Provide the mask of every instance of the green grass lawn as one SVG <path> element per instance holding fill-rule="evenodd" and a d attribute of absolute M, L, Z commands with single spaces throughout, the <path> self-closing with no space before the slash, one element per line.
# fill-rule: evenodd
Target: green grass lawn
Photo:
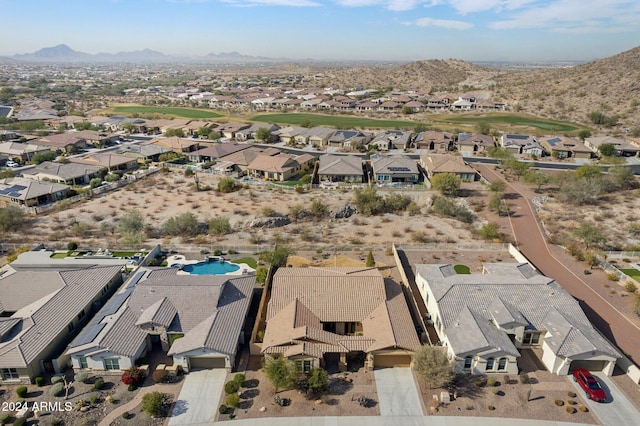
<path fill-rule="evenodd" d="M 485 123 L 496 128 L 504 127 L 508 128 L 519 127 L 528 127 L 544 131 L 567 132 L 576 132 L 586 128 L 577 124 L 562 121 L 552 120 L 521 114 L 501 113 L 489 113 L 487 114 L 458 114 L 454 115 L 448 114 L 436 115 L 430 118 L 435 123 L 467 124 L 474 125 L 481 123 Z"/>
<path fill-rule="evenodd" d="M 62 259 L 66 258 L 69 254 L 71 252 L 58 252 L 51 255 L 51 258 L 56 259 Z"/>
<path fill-rule="evenodd" d="M 417 126 L 415 122 L 399 120 L 383 120 L 364 118 L 353 116 L 336 116 L 319 114 L 301 113 L 281 113 L 279 114 L 264 114 L 253 116 L 248 120 L 259 122 L 298 125 L 305 123 L 311 124 L 313 126 L 328 126 L 347 129 L 366 128 L 402 128 L 411 129 Z"/>
<path fill-rule="evenodd" d="M 176 107 L 144 106 L 116 106 L 112 108 L 113 113 L 128 116 L 136 114 L 158 114 L 193 119 L 206 119 L 223 117 L 224 116 L 207 109 Z"/>
<path fill-rule="evenodd" d="M 111 252 L 112 256 L 117 258 L 130 257 L 134 256 L 137 253 L 142 253 L 142 257 L 145 257 L 147 253 L 146 252 L 126 251 L 113 251 L 115 252 Z"/>
<path fill-rule="evenodd" d="M 244 258 L 237 259 L 232 261 L 232 263 L 239 264 L 243 263 L 247 264 L 250 268 L 256 269 L 257 267 L 257 262 L 255 258 L 251 257 L 242 257 Z"/>
<path fill-rule="evenodd" d="M 454 266 L 454 270 L 455 270 L 457 274 L 471 274 L 470 267 L 469 267 L 465 265 L 459 264 L 455 265 Z"/>
<path fill-rule="evenodd" d="M 637 281 L 640 282 L 640 271 L 634 268 L 629 268 L 627 269 L 620 269 L 620 271 Z"/>

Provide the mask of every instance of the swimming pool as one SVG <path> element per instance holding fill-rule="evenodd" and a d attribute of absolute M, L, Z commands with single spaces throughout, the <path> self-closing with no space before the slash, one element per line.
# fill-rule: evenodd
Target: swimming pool
<path fill-rule="evenodd" d="M 227 261 L 209 260 L 211 261 L 204 261 L 192 264 L 183 265 L 182 270 L 194 275 L 221 275 L 236 271 L 240 269 L 239 265 L 231 263 Z"/>

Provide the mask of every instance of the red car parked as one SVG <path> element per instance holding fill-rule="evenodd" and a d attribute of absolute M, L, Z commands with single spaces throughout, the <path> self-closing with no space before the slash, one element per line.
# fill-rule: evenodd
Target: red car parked
<path fill-rule="evenodd" d="M 572 372 L 574 380 L 578 382 L 581 388 L 585 391 L 587 396 L 591 399 L 597 402 L 604 402 L 606 399 L 606 393 L 601 387 L 598 382 L 591 374 L 588 370 L 584 369 L 576 369 Z"/>

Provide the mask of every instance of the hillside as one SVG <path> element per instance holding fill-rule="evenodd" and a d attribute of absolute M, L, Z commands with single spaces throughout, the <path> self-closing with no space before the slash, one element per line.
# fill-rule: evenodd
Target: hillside
<path fill-rule="evenodd" d="M 611 57 L 570 68 L 554 69 L 541 69 L 532 71 L 504 73 L 496 78 L 498 84 L 494 95 L 505 100 L 513 105 L 518 104 L 522 106 L 522 111 L 541 116 L 591 124 L 587 117 L 590 112 L 599 111 L 609 116 L 615 114 L 620 117 L 618 129 L 640 127 L 640 50 L 640 46 Z"/>

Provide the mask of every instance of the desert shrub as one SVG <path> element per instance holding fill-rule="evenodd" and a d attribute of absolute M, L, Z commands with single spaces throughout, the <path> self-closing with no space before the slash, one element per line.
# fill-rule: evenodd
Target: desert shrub
<path fill-rule="evenodd" d="M 497 380 L 493 377 L 489 377 L 487 380 L 487 386 L 492 387 L 496 386 L 497 384 Z"/>
<path fill-rule="evenodd" d="M 0 415 L 0 424 L 4 424 L 2 425 L 9 423 L 9 421 L 11 417 L 8 413 L 2 413 L 4 414 Z"/>
<path fill-rule="evenodd" d="M 240 385 L 236 382 L 232 380 L 232 381 L 227 382 L 224 387 L 225 392 L 227 395 L 237 393 L 239 389 Z"/>
<path fill-rule="evenodd" d="M 86 372 L 78 372 L 74 377 L 74 381 L 84 383 L 88 380 L 88 373 Z"/>
<path fill-rule="evenodd" d="M 454 200 L 444 197 L 438 196 L 433 198 L 432 210 L 437 214 L 444 216 L 453 217 L 460 221 L 465 223 L 469 223 L 473 222 L 473 214 L 463 206 L 458 204 Z"/>
<path fill-rule="evenodd" d="M 155 391 L 145 394 L 142 399 L 142 409 L 145 413 L 151 417 L 156 417 L 160 415 L 162 410 L 163 405 L 165 400 L 165 396 L 162 392 Z"/>
<path fill-rule="evenodd" d="M 186 168 L 184 171 L 184 176 L 187 177 L 192 176 L 194 173 L 193 169 L 189 168 Z"/>
<path fill-rule="evenodd" d="M 121 376 L 121 380 L 124 384 L 136 386 L 144 380 L 144 373 L 139 367 L 133 366 L 123 372 Z"/>
<path fill-rule="evenodd" d="M 566 405 L 565 410 L 568 414 L 573 414 L 577 411 L 575 407 L 571 406 L 567 406 Z"/>
<path fill-rule="evenodd" d="M 60 382 L 56 383 L 50 388 L 50 394 L 54 396 L 60 396 L 63 394 L 64 390 L 64 384 Z"/>
<path fill-rule="evenodd" d="M 125 419 L 129 419 L 130 417 L 130 413 L 127 411 L 126 411 L 122 414 L 122 418 Z"/>
<path fill-rule="evenodd" d="M 494 395 L 496 395 L 501 391 L 498 388 L 494 387 L 493 388 L 492 386 L 491 391 Z"/>
<path fill-rule="evenodd" d="M 26 396 L 28 392 L 28 390 L 26 386 L 21 386 L 16 389 L 16 393 L 19 398 L 26 398 Z"/>
<path fill-rule="evenodd" d="M 628 281 L 625 283 L 624 290 L 630 293 L 634 293 L 636 292 L 638 288 L 636 284 L 632 281 Z"/>
<path fill-rule="evenodd" d="M 156 368 L 152 374 L 153 381 L 156 383 L 163 383 L 167 382 L 168 378 L 168 372 L 165 370 L 157 370 Z"/>
<path fill-rule="evenodd" d="M 496 409 L 495 406 L 489 405 L 487 407 L 488 410 L 493 411 Z"/>
<path fill-rule="evenodd" d="M 240 401 L 240 397 L 239 397 L 238 393 L 228 394 L 225 401 L 227 406 L 229 406 L 233 408 L 235 408 L 239 405 Z"/>
<path fill-rule="evenodd" d="M 136 387 L 138 386 L 132 384 L 128 385 L 127 390 L 130 392 L 134 391 L 138 388 Z"/>
<path fill-rule="evenodd" d="M 521 373 L 519 376 L 519 377 L 521 384 L 528 384 L 529 382 L 529 378 L 528 374 L 524 373 Z"/>
<path fill-rule="evenodd" d="M 236 182 L 233 178 L 229 177 L 224 177 L 218 181 L 218 185 L 217 188 L 218 192 L 224 193 L 228 193 L 233 192 L 237 190 L 237 186 Z"/>
<path fill-rule="evenodd" d="M 70 252 L 71 251 L 77 250 L 78 246 L 77 242 L 72 242 L 74 241 L 67 243 L 67 248 Z"/>
<path fill-rule="evenodd" d="M 228 218 L 223 216 L 218 216 L 209 220 L 209 233 L 213 235 L 224 235 L 229 233 L 232 231 L 232 227 L 230 223 Z"/>
<path fill-rule="evenodd" d="M 235 382 L 241 387 L 245 380 L 246 380 L 246 376 L 244 375 L 245 374 L 239 373 L 234 376 L 233 381 Z"/>
<path fill-rule="evenodd" d="M 51 379 L 51 383 L 54 384 L 61 382 L 63 382 L 63 377 L 61 376 L 53 376 Z"/>
<path fill-rule="evenodd" d="M 619 276 L 617 273 L 613 272 L 608 272 L 606 275 L 608 280 L 611 281 L 617 281 L 619 280 Z"/>
<path fill-rule="evenodd" d="M 222 404 L 223 405 L 220 405 L 218 410 L 220 414 L 226 414 L 228 410 L 228 407 L 226 405 Z"/>
<path fill-rule="evenodd" d="M 93 404 L 97 403 L 99 398 L 97 394 L 91 394 L 90 399 L 90 403 Z"/>
<path fill-rule="evenodd" d="M 35 378 L 35 382 L 36 386 L 41 387 L 44 385 L 45 381 L 45 379 L 43 377 L 39 376 Z"/>
<path fill-rule="evenodd" d="M 572 406 L 577 404 L 578 403 L 574 400 L 572 399 L 568 399 L 570 400 L 567 400 L 567 404 L 569 405 L 573 405 Z"/>
<path fill-rule="evenodd" d="M 104 386 L 104 379 L 100 378 L 97 378 L 94 382 L 93 387 L 94 390 L 101 390 Z"/>

